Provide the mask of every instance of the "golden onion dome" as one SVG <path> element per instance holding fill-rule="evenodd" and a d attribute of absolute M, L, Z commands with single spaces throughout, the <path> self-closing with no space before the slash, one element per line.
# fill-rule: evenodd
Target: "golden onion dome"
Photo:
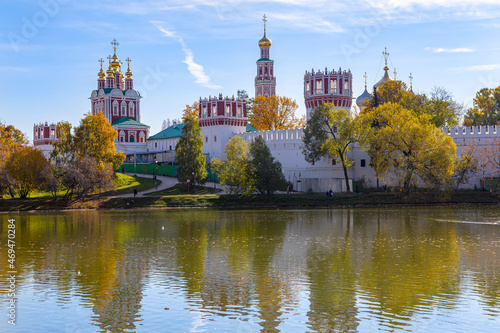
<path fill-rule="evenodd" d="M 107 71 L 106 71 L 108 79 L 109 78 L 113 78 L 113 70 L 111 66 L 111 64 L 110 62 L 110 66 L 109 66 Z"/>
<path fill-rule="evenodd" d="M 260 38 L 259 44 L 259 47 L 270 47 L 272 44 L 271 40 L 264 34 L 264 36 L 261 40 Z"/>
<path fill-rule="evenodd" d="M 130 70 L 130 68 L 128 68 L 125 74 L 125 75 L 127 79 L 131 79 L 133 75 L 133 74 Z"/>
<path fill-rule="evenodd" d="M 105 74 L 103 70 L 101 69 L 103 68 L 101 68 L 98 74 L 99 80 L 104 80 L 105 76 Z"/>

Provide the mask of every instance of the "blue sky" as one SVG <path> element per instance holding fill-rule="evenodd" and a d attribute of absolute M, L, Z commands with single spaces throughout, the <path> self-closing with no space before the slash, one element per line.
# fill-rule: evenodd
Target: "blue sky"
<path fill-rule="evenodd" d="M 111 42 L 115 37 L 120 44 L 117 53 L 122 61 L 130 56 L 135 86 L 142 94 L 142 122 L 151 126 L 151 135 L 160 131 L 162 119 L 180 117 L 184 106 L 209 95 L 234 95 L 238 89 L 246 89 L 253 98 L 256 61 L 259 56 L 258 40 L 263 36 L 263 13 L 267 16 L 268 37 L 272 40 L 271 57 L 275 62 L 278 94 L 297 99 L 299 115 L 305 112 L 303 93 L 303 77 L 305 70 L 341 67 L 352 71 L 355 97 L 362 93 L 364 86 L 363 74 L 367 71 L 369 88 L 382 76 L 384 46 L 389 50 L 389 67 L 397 69 L 397 78 L 409 83 L 408 75 L 413 73 L 413 90 L 427 93 L 435 86 L 445 87 L 458 101 L 470 107 L 476 91 L 484 87 L 500 86 L 500 2 L 496 0 L 379 0 L 329 1 L 283 0 L 270 1 L 206 0 L 177 1 L 77 0 L 3 0 L 0 16 L 0 121 L 16 126 L 32 138 L 33 123 L 67 121 L 75 125 L 90 108 L 89 96 L 97 84 L 98 60 L 112 54 Z"/>

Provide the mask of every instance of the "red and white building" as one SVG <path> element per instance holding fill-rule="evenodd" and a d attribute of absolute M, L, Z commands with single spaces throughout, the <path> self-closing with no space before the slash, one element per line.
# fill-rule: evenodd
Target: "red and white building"
<path fill-rule="evenodd" d="M 274 61 L 270 59 L 269 51 L 272 44 L 271 40 L 266 36 L 266 24 L 267 20 L 264 14 L 263 22 L 264 20 L 264 36 L 260 40 L 258 44 L 260 48 L 260 59 L 257 60 L 257 74 L 255 78 L 255 96 L 274 96 L 276 87 L 276 78 L 274 75 Z"/>
<path fill-rule="evenodd" d="M 199 100 L 199 120 L 204 142 L 203 152 L 208 155 L 207 161 L 214 157 L 221 159 L 224 158 L 224 152 L 225 146 L 228 142 L 236 133 L 247 132 L 247 129 L 251 131 L 253 127 L 247 127 L 246 101 L 243 99 L 224 97 L 220 93 L 219 97 L 211 97 Z"/>
<path fill-rule="evenodd" d="M 338 71 L 333 70 L 329 71 L 326 67 L 324 72 L 311 70 L 311 72 L 306 71 L 304 77 L 304 96 L 307 113 L 306 116 L 307 121 L 310 117 L 311 110 L 326 103 L 331 103 L 338 107 L 350 110 L 352 105 L 352 74 L 350 70 L 344 72 L 340 67 Z"/>
<path fill-rule="evenodd" d="M 58 143 L 57 132 L 57 126 L 53 123 L 49 125 L 46 121 L 46 123 L 34 124 L 33 133 L 33 144 L 35 148 L 39 149 L 43 153 L 46 158 L 49 158 L 51 153 L 53 150 L 53 143 Z"/>
<path fill-rule="evenodd" d="M 115 143 L 117 150 L 129 154 L 146 150 L 146 141 L 149 136 L 149 126 L 140 122 L 140 113 L 141 115 L 140 101 L 141 97 L 138 91 L 134 90 L 133 79 L 133 74 L 130 70 L 130 58 L 125 59 L 128 63 L 128 68 L 124 76 L 122 73 L 121 64 L 116 53 L 117 41 L 111 43 L 114 47 L 114 55 L 108 57 L 109 65 L 106 74 L 103 70 L 102 65 L 104 61 L 100 58 L 101 68 L 98 74 L 97 89 L 91 92 L 91 110 L 92 114 L 102 112 L 113 128 L 118 131 L 118 136 Z"/>

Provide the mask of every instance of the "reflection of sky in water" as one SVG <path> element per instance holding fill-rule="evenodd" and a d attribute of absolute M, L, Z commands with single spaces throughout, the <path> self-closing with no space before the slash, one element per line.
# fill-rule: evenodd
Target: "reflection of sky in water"
<path fill-rule="evenodd" d="M 18 312 L 16 331 L 0 320 L 0 332 L 116 332 L 302 332 L 355 331 L 364 332 L 401 330 L 405 331 L 500 332 L 500 227 L 490 222 L 500 220 L 500 209 L 488 207 L 475 209 L 426 207 L 419 209 L 384 209 L 272 211 L 188 211 L 78 212 L 59 214 L 25 214 L 17 218 Z M 0 253 L 0 273 L 5 277 L 6 261 L 4 254 Z M 0 291 L 4 299 L 7 284 L 3 278 Z M 2 238 L 6 233 L 6 217 L 2 217 Z M 447 223 L 453 221 L 466 221 L 470 223 Z"/>

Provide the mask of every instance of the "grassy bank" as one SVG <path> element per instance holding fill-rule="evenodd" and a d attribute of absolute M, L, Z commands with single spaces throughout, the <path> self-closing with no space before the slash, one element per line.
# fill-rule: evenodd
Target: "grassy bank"
<path fill-rule="evenodd" d="M 189 185 L 189 186 L 185 183 L 178 183 L 173 186 L 169 188 L 159 191 L 143 194 L 149 196 L 162 196 L 181 195 L 185 195 L 189 194 L 196 195 L 211 194 L 215 194 L 223 191 L 220 189 L 205 186 L 193 185 Z"/>
<path fill-rule="evenodd" d="M 322 194 L 309 194 L 305 193 L 279 194 L 269 197 L 254 195 L 249 196 L 209 194 L 203 195 L 179 195 L 139 197 L 133 199 L 133 208 L 201 207 L 216 208 L 321 208 L 387 206 L 420 205 L 442 205 L 465 204 L 478 205 L 482 204 L 495 205 L 499 204 L 500 194 L 487 192 L 459 191 L 446 198 L 441 194 L 432 192 L 415 193 L 407 198 L 394 193 L 370 193 L 361 195 L 351 194 L 334 194 L 333 198 Z M 100 198 L 89 199 L 85 201 L 36 199 L 26 200 L 0 200 L 0 211 L 54 210 L 77 209 L 130 209 L 131 198 Z"/>

